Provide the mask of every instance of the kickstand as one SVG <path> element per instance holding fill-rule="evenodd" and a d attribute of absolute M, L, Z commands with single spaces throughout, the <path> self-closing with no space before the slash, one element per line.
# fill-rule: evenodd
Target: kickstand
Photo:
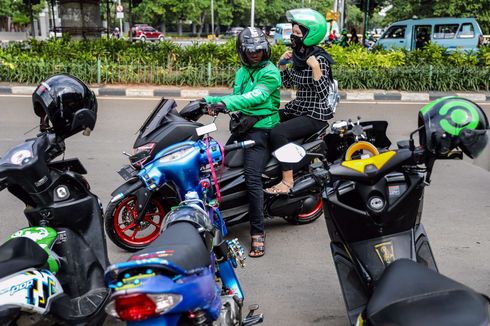
<path fill-rule="evenodd" d="M 259 309 L 259 305 L 258 304 L 254 304 L 249 306 L 249 312 L 242 322 L 242 326 L 249 326 L 258 324 L 263 322 L 264 319 L 263 314 L 254 315 L 254 312 Z"/>

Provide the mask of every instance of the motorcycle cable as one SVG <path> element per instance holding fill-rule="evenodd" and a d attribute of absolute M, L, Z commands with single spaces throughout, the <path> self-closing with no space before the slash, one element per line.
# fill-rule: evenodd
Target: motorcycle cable
<path fill-rule="evenodd" d="M 209 148 L 209 138 L 212 138 L 208 136 L 205 140 L 206 148 L 206 152 L 209 164 L 210 164 L 211 176 L 212 174 L 213 181 L 215 185 L 217 197 L 216 195 L 218 204 L 221 203 L 222 198 L 216 173 Z M 221 153 L 222 157 L 222 166 L 220 174 L 220 180 L 221 180 L 224 169 L 224 149 L 222 145 L 218 142 L 217 142 L 220 148 Z"/>

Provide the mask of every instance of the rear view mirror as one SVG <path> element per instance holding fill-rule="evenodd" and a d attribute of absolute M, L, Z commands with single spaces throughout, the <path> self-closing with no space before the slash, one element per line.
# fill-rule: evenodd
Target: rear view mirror
<path fill-rule="evenodd" d="M 289 143 L 281 147 L 275 151 L 274 150 L 273 154 L 277 159 L 279 161 L 283 163 L 297 163 L 301 161 L 306 155 L 306 152 L 304 148 L 293 143 Z"/>

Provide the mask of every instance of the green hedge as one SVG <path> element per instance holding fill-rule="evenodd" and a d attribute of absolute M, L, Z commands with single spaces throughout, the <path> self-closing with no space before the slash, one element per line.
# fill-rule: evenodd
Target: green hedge
<path fill-rule="evenodd" d="M 71 41 L 67 39 L 55 39 L 44 42 L 33 40 L 21 43 L 16 43 L 0 50 L 0 81 L 31 84 L 35 84 L 53 73 L 64 72 L 75 74 L 88 83 L 140 83 L 162 85 L 217 86 L 231 86 L 234 78 L 234 72 L 239 65 L 233 39 L 222 45 L 206 43 L 182 47 L 171 42 L 143 43 L 112 39 L 103 39 L 91 41 Z M 327 49 L 336 62 L 333 69 L 342 89 L 379 89 L 417 91 L 437 90 L 441 91 L 456 90 L 490 90 L 490 47 L 483 47 L 476 53 L 446 53 L 443 48 L 430 44 L 424 50 L 408 51 L 386 51 L 381 49 L 369 51 L 357 46 L 345 48 L 336 45 Z M 287 48 L 283 45 L 275 45 L 272 49 L 272 59 L 275 63 Z"/>

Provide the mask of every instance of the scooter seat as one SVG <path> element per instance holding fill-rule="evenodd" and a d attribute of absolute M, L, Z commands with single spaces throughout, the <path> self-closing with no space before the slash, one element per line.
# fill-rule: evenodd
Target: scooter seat
<path fill-rule="evenodd" d="M 31 267 L 34 268 L 38 268 L 45 267 L 48 258 L 48 254 L 36 242 L 29 238 L 23 237 L 19 237 L 11 239 L 0 246 L 0 278 L 10 275 L 14 273 Z"/>
<path fill-rule="evenodd" d="M 147 256 L 163 258 L 188 271 L 209 266 L 211 264 L 210 255 L 201 236 L 196 228 L 190 223 L 182 221 L 171 225 L 166 229 L 162 233 L 158 238 L 147 247 L 133 255 L 129 260 L 136 260 L 146 258 Z"/>
<path fill-rule="evenodd" d="M 367 306 L 367 318 L 372 325 L 435 326 L 440 325 L 449 326 L 472 325 L 489 325 L 488 306 L 488 301 L 481 295 L 469 288 L 434 271 L 419 263 L 406 259 L 400 259 L 389 265 L 381 277 L 375 288 L 372 296 Z"/>

